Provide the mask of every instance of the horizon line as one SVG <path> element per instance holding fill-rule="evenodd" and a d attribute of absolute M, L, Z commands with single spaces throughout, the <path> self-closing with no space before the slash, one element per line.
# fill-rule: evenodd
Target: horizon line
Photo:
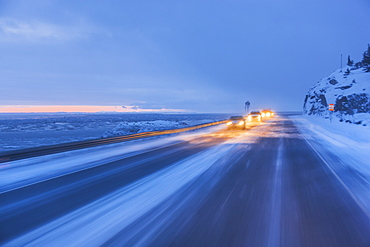
<path fill-rule="evenodd" d="M 137 106 L 109 106 L 75 105 L 0 105 L 0 113 L 90 113 L 109 112 L 126 113 L 155 112 L 162 113 L 169 112 L 188 112 L 188 110 L 182 109 L 170 109 L 166 108 L 156 109 L 144 109 Z"/>

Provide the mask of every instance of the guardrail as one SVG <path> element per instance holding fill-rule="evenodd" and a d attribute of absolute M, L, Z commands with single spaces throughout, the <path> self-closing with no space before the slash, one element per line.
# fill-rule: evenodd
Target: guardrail
<path fill-rule="evenodd" d="M 172 134 L 184 132 L 203 128 L 221 124 L 228 122 L 224 120 L 205 124 L 202 124 L 184 128 L 164 130 L 157 131 L 143 132 L 135 134 L 121 136 L 81 141 L 45 146 L 9 151 L 0 153 L 0 163 L 23 159 L 28 158 L 45 155 L 75 150 L 92 147 L 103 145 L 116 143 L 128 141 L 138 139 L 151 137 Z"/>

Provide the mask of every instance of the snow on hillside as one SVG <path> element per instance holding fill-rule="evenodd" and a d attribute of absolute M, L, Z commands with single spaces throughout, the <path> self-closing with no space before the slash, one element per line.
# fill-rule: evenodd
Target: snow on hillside
<path fill-rule="evenodd" d="M 328 76 L 324 78 L 311 88 L 307 94 L 304 101 L 304 113 L 308 115 L 318 115 L 327 118 L 329 118 L 328 104 L 335 104 L 333 116 L 344 122 L 365 125 L 369 125 L 370 113 L 370 64 L 364 60 L 355 64 L 349 59 L 348 65 L 341 69 L 337 70 Z M 370 51 L 364 52 L 364 58 L 368 52 L 370 57 Z"/>
<path fill-rule="evenodd" d="M 324 78 L 311 88 L 306 96 L 304 104 L 304 113 L 310 115 L 317 115 L 329 117 L 328 104 L 335 104 L 335 109 L 334 116 L 344 120 L 348 120 L 352 122 L 357 122 L 367 118 L 368 113 L 370 113 L 370 73 L 360 69 L 351 70 L 351 66 L 347 66 L 342 69 L 337 70 L 326 78 Z M 346 73 L 347 69 L 351 72 L 347 75 Z"/>

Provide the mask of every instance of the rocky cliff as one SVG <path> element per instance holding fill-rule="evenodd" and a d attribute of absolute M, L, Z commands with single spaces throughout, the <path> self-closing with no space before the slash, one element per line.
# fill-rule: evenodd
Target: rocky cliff
<path fill-rule="evenodd" d="M 346 67 L 337 70 L 327 77 L 321 80 L 309 90 L 306 96 L 305 96 L 303 109 L 305 114 L 322 116 L 328 119 L 329 115 L 328 104 L 335 104 L 333 115 L 341 121 L 365 125 L 369 125 L 370 121 L 370 62 L 368 65 L 365 60 L 355 64 L 348 57 L 348 64 Z M 364 52 L 364 57 L 368 53 Z"/>

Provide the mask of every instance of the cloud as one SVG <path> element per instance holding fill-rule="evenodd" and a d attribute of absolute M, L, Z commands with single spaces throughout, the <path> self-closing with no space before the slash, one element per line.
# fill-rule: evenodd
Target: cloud
<path fill-rule="evenodd" d="M 78 25 L 72 27 L 57 25 L 51 23 L 36 21 L 28 21 L 28 22 L 17 19 L 11 18 L 0 18 L 0 40 L 7 41 L 40 41 L 44 40 L 67 41 L 71 40 L 80 39 L 86 36 L 90 28 L 82 28 Z"/>

